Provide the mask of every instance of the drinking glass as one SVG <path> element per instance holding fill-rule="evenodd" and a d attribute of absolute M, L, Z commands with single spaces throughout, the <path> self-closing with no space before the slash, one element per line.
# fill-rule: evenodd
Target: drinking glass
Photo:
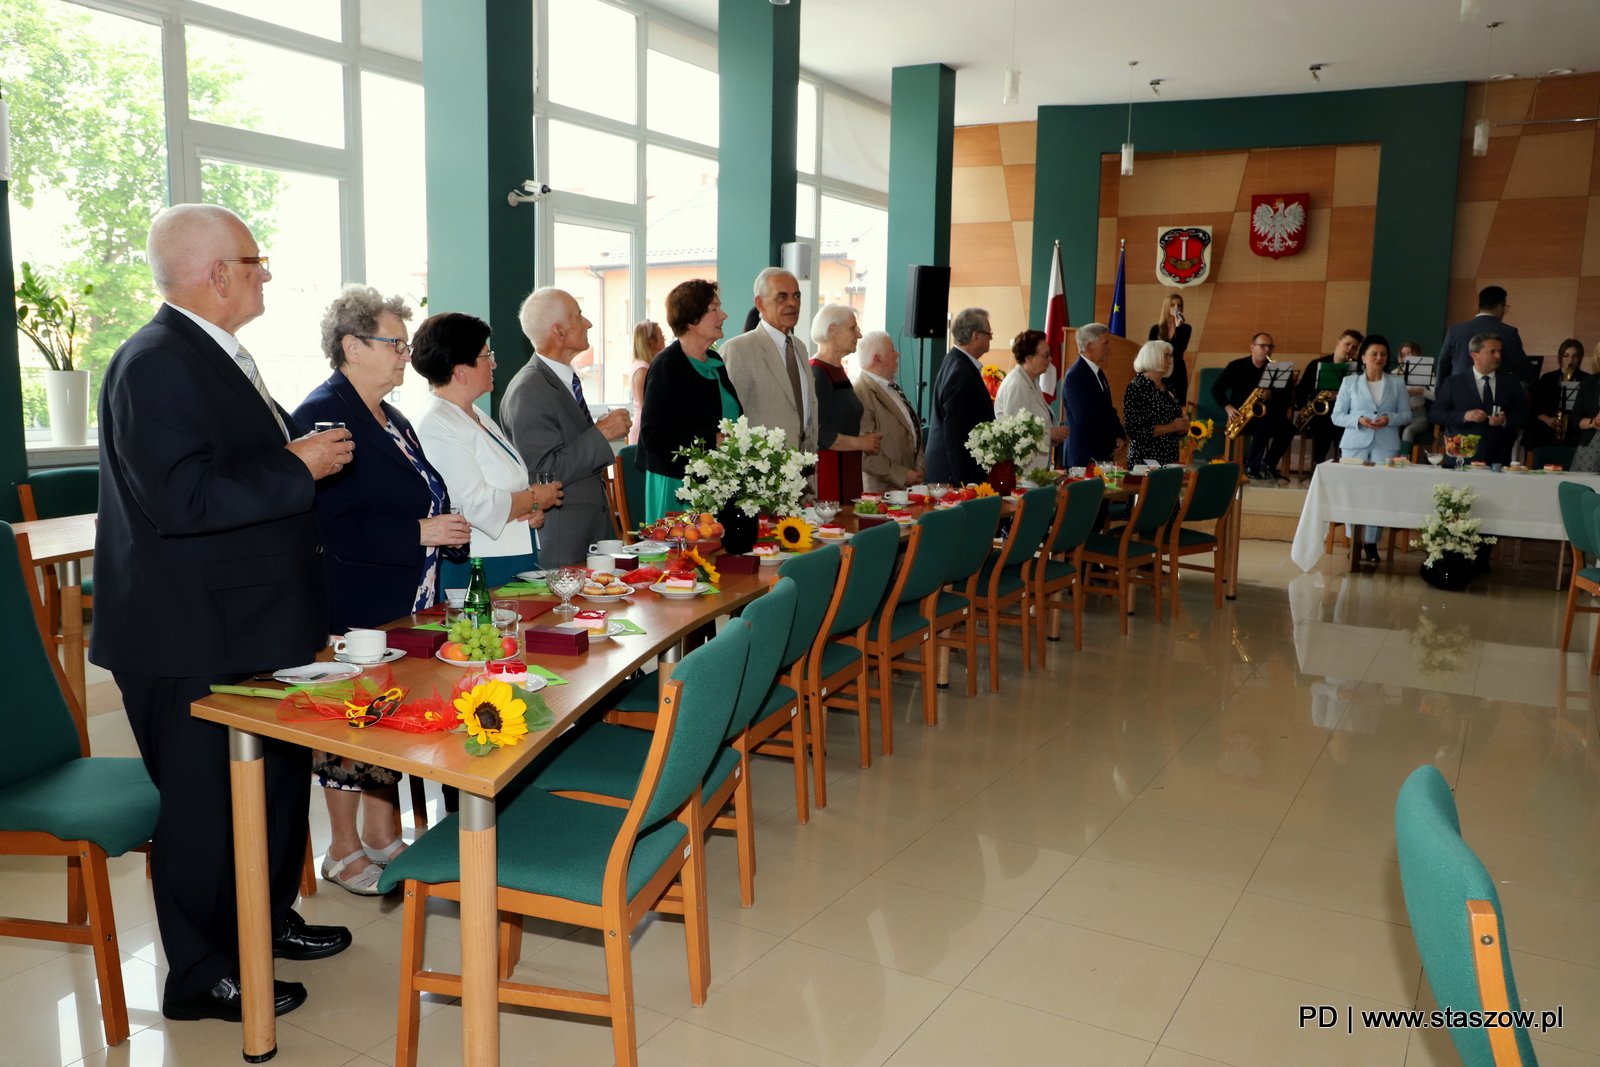
<path fill-rule="evenodd" d="M 1429 452 L 1427 455 L 1428 462 L 1436 467 L 1442 464 L 1446 454 L 1439 452 Z"/>
<path fill-rule="evenodd" d="M 553 472 L 542 470 L 533 472 L 530 477 L 530 485 L 544 485 L 552 483 L 555 480 Z"/>
<path fill-rule="evenodd" d="M 944 483 L 928 483 L 926 486 L 928 496 L 937 504 L 951 491 L 951 485 Z"/>
<path fill-rule="evenodd" d="M 345 422 L 339 421 L 320 421 L 313 424 L 313 432 L 318 434 L 332 430 L 347 428 Z"/>
<path fill-rule="evenodd" d="M 820 524 L 825 525 L 831 522 L 840 510 L 840 502 L 831 500 L 817 500 L 813 506 Z"/>
<path fill-rule="evenodd" d="M 553 611 L 564 614 L 576 613 L 577 608 L 570 603 L 572 597 L 582 589 L 587 579 L 587 574 L 580 568 L 564 567 L 549 576 L 549 585 L 552 593 L 561 598 L 561 604 Z"/>
<path fill-rule="evenodd" d="M 495 625 L 502 639 L 508 637 L 518 641 L 520 650 L 521 612 L 519 602 L 513 599 L 497 599 L 492 602 L 492 614 Z"/>

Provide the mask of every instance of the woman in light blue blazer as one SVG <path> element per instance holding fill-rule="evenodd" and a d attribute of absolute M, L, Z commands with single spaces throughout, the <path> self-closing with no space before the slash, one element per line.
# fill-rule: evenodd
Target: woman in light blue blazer
<path fill-rule="evenodd" d="M 1357 357 L 1363 372 L 1347 376 L 1343 381 L 1331 416 L 1333 423 L 1345 429 L 1341 444 L 1342 457 L 1381 463 L 1401 453 L 1400 433 L 1410 419 L 1409 398 L 1402 377 L 1386 372 L 1389 361 L 1389 345 L 1382 335 L 1370 335 L 1362 343 Z M 1365 529 L 1362 551 L 1366 561 L 1378 563 L 1377 542 L 1383 528 L 1369 525 Z"/>

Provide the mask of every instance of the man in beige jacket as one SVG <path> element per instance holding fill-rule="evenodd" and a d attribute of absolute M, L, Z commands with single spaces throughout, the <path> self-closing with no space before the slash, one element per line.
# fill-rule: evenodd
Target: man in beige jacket
<path fill-rule="evenodd" d="M 863 407 L 860 433 L 882 433 L 879 453 L 862 455 L 864 490 L 874 492 L 903 489 L 922 482 L 924 475 L 923 431 L 919 420 L 896 380 L 899 358 L 890 335 L 882 331 L 872 331 L 863 336 L 855 353 L 862 371 L 853 388 Z"/>
<path fill-rule="evenodd" d="M 754 287 L 755 303 L 761 317 L 754 329 L 723 342 L 717 349 L 751 426 L 777 427 L 785 430 L 789 447 L 803 451 L 816 451 L 818 444 L 818 419 L 813 376 L 805 344 L 793 334 L 799 315 L 801 296 L 798 280 L 781 268 L 767 268 L 758 275 Z"/>

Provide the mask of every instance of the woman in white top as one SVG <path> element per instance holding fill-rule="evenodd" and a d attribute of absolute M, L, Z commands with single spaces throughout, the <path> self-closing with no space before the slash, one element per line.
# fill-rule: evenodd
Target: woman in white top
<path fill-rule="evenodd" d="M 1017 365 L 1007 373 L 996 394 L 994 408 L 996 418 L 1012 415 L 1022 410 L 1028 410 L 1040 418 L 1049 429 L 1049 442 L 1052 446 L 1067 438 L 1068 428 L 1054 425 L 1055 419 L 1041 391 L 1039 380 L 1049 365 L 1050 358 L 1047 337 L 1041 330 L 1025 330 L 1013 340 L 1012 353 Z M 1032 469 L 1051 466 L 1050 449 L 1033 454 L 1030 459 L 1017 464 L 1017 473 L 1022 476 Z"/>
<path fill-rule="evenodd" d="M 538 555 L 531 530 L 543 524 L 543 509 L 560 505 L 560 483 L 530 487 L 527 469 L 508 437 L 488 414 L 477 409 L 473 403 L 492 389 L 495 359 L 487 344 L 491 329 L 483 320 L 461 313 L 446 313 L 424 320 L 412 341 L 412 366 L 430 383 L 434 397 L 415 428 L 432 463 L 443 478 L 452 500 L 472 526 L 470 557 L 483 557 L 489 586 L 506 585 L 518 572 L 535 568 Z M 463 564 L 446 564 L 441 574 L 440 586 L 466 586 L 469 572 Z"/>
<path fill-rule="evenodd" d="M 645 379 L 650 363 L 665 347 L 664 335 L 659 324 L 647 319 L 638 323 L 633 329 L 633 348 L 634 358 L 627 373 L 628 388 L 632 403 L 632 425 L 627 440 L 628 444 L 637 445 L 641 426 Z"/>
<path fill-rule="evenodd" d="M 1386 373 L 1389 357 L 1388 343 L 1382 335 L 1368 335 L 1361 344 L 1358 357 L 1363 373 L 1347 375 L 1343 380 L 1331 416 L 1333 423 L 1345 429 L 1340 444 L 1342 457 L 1381 463 L 1401 452 L 1400 432 L 1409 419 L 1410 411 L 1407 389 L 1401 376 Z M 1365 528 L 1363 554 L 1368 562 L 1378 563 L 1377 543 L 1383 528 L 1370 525 Z"/>

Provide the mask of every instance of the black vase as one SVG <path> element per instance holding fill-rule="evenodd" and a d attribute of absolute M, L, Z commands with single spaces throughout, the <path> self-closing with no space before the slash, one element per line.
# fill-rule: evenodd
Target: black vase
<path fill-rule="evenodd" d="M 1461 591 L 1469 586 L 1475 574 L 1474 560 L 1461 553 L 1445 553 L 1441 559 L 1434 563 L 1425 563 L 1421 569 L 1421 577 L 1429 584 L 1440 589 L 1450 591 Z"/>
<path fill-rule="evenodd" d="M 719 512 L 717 517 L 724 529 L 722 540 L 722 549 L 726 554 L 741 555 L 749 553 L 757 540 L 759 532 L 759 518 L 755 516 L 748 516 L 740 509 L 731 505 Z"/>

